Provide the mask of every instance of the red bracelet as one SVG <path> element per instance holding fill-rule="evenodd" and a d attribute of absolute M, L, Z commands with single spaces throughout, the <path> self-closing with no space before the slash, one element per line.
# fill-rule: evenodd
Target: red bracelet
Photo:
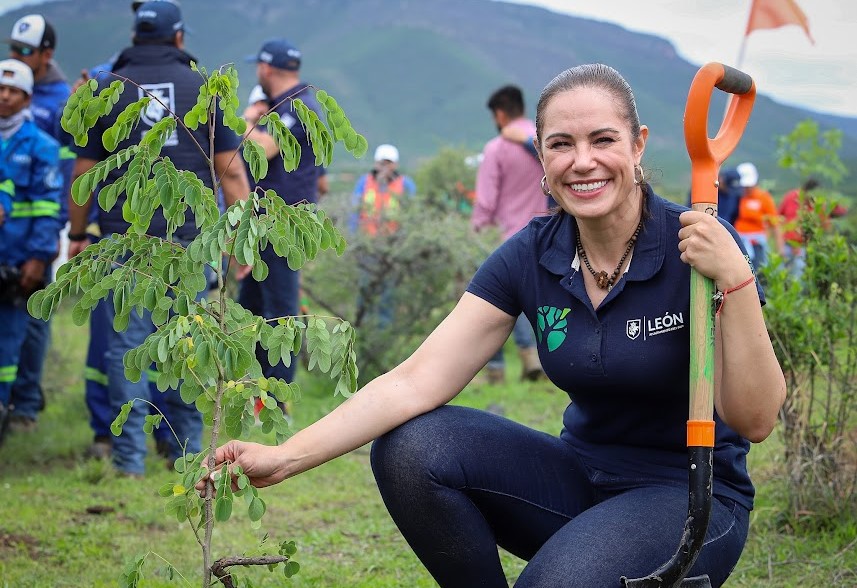
<path fill-rule="evenodd" d="M 755 282 L 755 276 L 751 276 L 751 277 L 737 286 L 723 291 L 716 291 L 713 297 L 716 307 L 715 317 L 721 313 L 722 309 L 725 304 L 726 296 L 731 293 L 741 289 L 750 284 Z"/>

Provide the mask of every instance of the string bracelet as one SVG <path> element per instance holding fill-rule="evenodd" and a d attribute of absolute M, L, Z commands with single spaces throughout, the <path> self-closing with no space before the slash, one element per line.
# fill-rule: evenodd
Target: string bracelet
<path fill-rule="evenodd" d="M 716 307 L 715 316 L 719 316 L 725 304 L 726 298 L 727 295 L 743 288 L 755 282 L 755 276 L 751 276 L 749 279 L 734 287 L 723 291 L 717 290 L 712 298 Z"/>

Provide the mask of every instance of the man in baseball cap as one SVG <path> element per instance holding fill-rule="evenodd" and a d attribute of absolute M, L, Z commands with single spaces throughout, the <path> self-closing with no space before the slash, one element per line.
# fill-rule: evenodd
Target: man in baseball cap
<path fill-rule="evenodd" d="M 300 50 L 288 41 L 284 39 L 273 39 L 264 43 L 259 52 L 248 57 L 246 61 L 260 63 L 266 63 L 277 69 L 288 71 L 298 71 L 300 68 L 302 55 Z"/>
<path fill-rule="evenodd" d="M 257 188 L 272 190 L 282 197 L 286 204 L 293 205 L 303 201 L 314 203 L 318 201 L 320 180 L 322 176 L 321 168 L 316 166 L 312 147 L 304 127 L 299 121 L 292 100 L 299 99 L 323 119 L 324 113 L 309 86 L 300 80 L 301 52 L 293 44 L 281 37 L 264 42 L 258 52 L 246 59 L 256 63 L 257 82 L 268 99 L 269 108 L 277 113 L 284 125 L 289 128 L 300 148 L 300 160 L 296 169 L 287 172 L 278 147 L 271 135 L 257 127 L 251 129 L 247 137 L 263 148 L 270 163 L 268 174 L 257 182 Z M 238 300 L 242 306 L 257 315 L 269 318 L 299 314 L 300 300 L 299 272 L 289 267 L 286 260 L 278 256 L 270 245 L 259 253 L 268 266 L 268 279 L 262 284 L 248 277 L 242 279 Z M 292 361 L 287 368 L 282 362 L 270 363 L 266 352 L 259 347 L 256 354 L 265 376 L 279 378 L 289 382 L 294 381 L 297 361 Z M 255 125 L 263 109 L 248 109 L 248 123 Z M 287 412 L 285 404 L 280 407 Z"/>
<path fill-rule="evenodd" d="M 111 156 L 102 139 L 126 107 L 144 92 L 153 98 L 141 114 L 139 123 L 119 145 L 118 150 L 137 143 L 158 123 L 171 115 L 181 119 L 197 102 L 201 77 L 190 67 L 196 60 L 184 50 L 184 24 L 180 9 L 173 3 L 161 0 L 144 2 L 135 13 L 132 45 L 122 50 L 112 66 L 112 72 L 118 77 L 134 80 L 138 88 L 121 94 L 113 110 L 97 122 L 90 133 L 88 145 L 72 147 L 76 153 L 75 176 L 80 176 Z M 251 192 L 243 165 L 234 165 L 240 138 L 224 124 L 221 114 L 214 114 L 207 123 L 195 129 L 181 128 L 165 138 L 160 154 L 200 177 L 208 189 L 216 190 L 210 170 L 213 165 L 227 207 Z M 125 379 L 122 358 L 127 349 L 139 346 L 155 328 L 150 317 L 132 313 L 130 327 L 120 335 L 109 329 L 102 359 L 107 377 L 107 403 L 113 415 L 132 398 L 154 399 L 148 377 L 144 374 L 137 382 Z M 183 402 L 177 390 L 171 389 L 157 393 L 169 406 L 171 428 L 175 434 L 167 451 L 171 462 L 182 455 L 184 449 L 194 453 L 200 450 L 202 438 L 202 418 L 194 406 Z M 121 435 L 113 438 L 110 452 L 113 464 L 121 475 L 134 478 L 144 474 L 148 440 L 140 431 L 149 408 L 140 411 L 132 410 Z M 74 257 L 90 244 L 89 224 L 91 199 L 82 205 L 70 202 L 69 257 Z M 152 218 L 146 232 L 153 237 L 172 240 L 186 246 L 200 233 L 190 210 L 186 222 L 171 231 L 164 216 L 158 211 Z M 122 211 L 126 195 L 122 194 L 113 208 L 99 211 L 97 221 L 101 235 L 124 234 L 130 227 Z M 113 301 L 109 297 L 104 309 L 108 325 L 113 319 Z M 110 171 L 108 181 L 115 182 L 124 170 Z M 206 157 L 209 150 L 199 150 L 201 143 L 211 147 L 213 162 Z M 111 83 L 111 78 L 98 79 L 99 89 Z"/>

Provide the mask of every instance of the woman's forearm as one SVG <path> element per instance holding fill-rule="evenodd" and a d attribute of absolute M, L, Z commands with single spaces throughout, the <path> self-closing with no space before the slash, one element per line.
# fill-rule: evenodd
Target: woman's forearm
<path fill-rule="evenodd" d="M 719 415 L 735 431 L 753 442 L 760 442 L 768 436 L 775 425 L 779 410 L 785 398 L 785 380 L 768 335 L 755 285 L 751 284 L 728 294 L 723 303 L 717 326 L 718 347 L 717 351 L 719 382 L 716 388 L 715 401 Z"/>
<path fill-rule="evenodd" d="M 430 408 L 412 401 L 414 391 L 406 379 L 392 372 L 378 377 L 331 412 L 313 424 L 297 433 L 281 445 L 283 459 L 288 460 L 285 468 L 289 477 L 303 472 L 362 446 Z"/>

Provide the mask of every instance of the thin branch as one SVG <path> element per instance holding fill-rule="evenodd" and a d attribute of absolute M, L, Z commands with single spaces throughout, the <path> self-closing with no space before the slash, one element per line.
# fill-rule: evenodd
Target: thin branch
<path fill-rule="evenodd" d="M 211 566 L 211 571 L 217 579 L 218 578 L 225 588 L 235 588 L 231 573 L 226 570 L 233 566 L 264 566 L 287 562 L 290 557 L 277 555 L 277 556 L 236 557 L 225 557 L 218 560 Z"/>

